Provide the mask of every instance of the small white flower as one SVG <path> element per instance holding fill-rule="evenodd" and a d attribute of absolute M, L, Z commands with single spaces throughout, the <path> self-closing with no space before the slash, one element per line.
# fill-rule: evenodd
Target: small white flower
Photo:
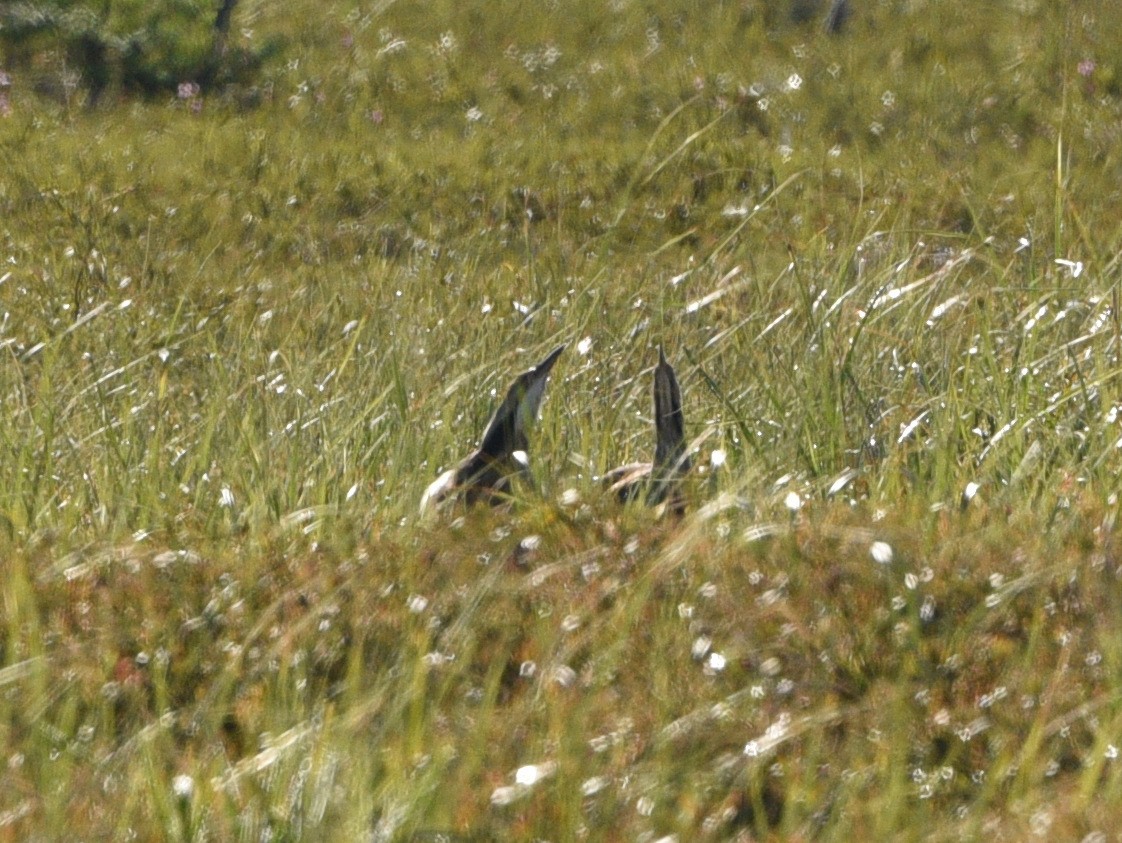
<path fill-rule="evenodd" d="M 581 499 L 579 491 L 574 488 L 569 488 L 562 492 L 560 499 L 561 506 L 571 507 L 579 504 Z"/>
<path fill-rule="evenodd" d="M 707 636 L 702 635 L 695 639 L 691 648 L 691 655 L 696 660 L 701 660 L 710 652 L 712 644 L 712 640 Z"/>
<path fill-rule="evenodd" d="M 184 800 L 188 800 L 193 796 L 195 785 L 192 776 L 181 774 L 174 777 L 172 783 L 173 794 L 178 798 Z"/>
<path fill-rule="evenodd" d="M 518 786 L 502 786 L 494 790 L 491 795 L 491 803 L 496 806 L 504 806 L 509 804 L 526 795 L 526 789 Z"/>
<path fill-rule="evenodd" d="M 723 671 L 727 664 L 727 658 L 718 652 L 711 652 L 706 662 L 706 667 L 713 672 L 719 672 Z"/>
<path fill-rule="evenodd" d="M 802 504 L 801 498 L 797 492 L 791 491 L 786 496 L 784 502 L 786 507 L 792 512 L 800 511 Z"/>
<path fill-rule="evenodd" d="M 534 765 L 525 765 L 517 769 L 515 773 L 515 780 L 516 784 L 526 787 L 531 787 L 554 773 L 557 767 L 556 762 L 543 762 L 545 763 Z"/>
<path fill-rule="evenodd" d="M 1073 261 L 1066 259 L 1059 258 L 1054 260 L 1055 264 L 1065 267 L 1069 272 L 1071 278 L 1079 278 L 1084 269 L 1084 265 L 1082 261 Z"/>
<path fill-rule="evenodd" d="M 552 680 L 563 687 L 569 687 L 577 680 L 577 673 L 570 667 L 566 665 L 559 665 L 552 670 Z"/>
<path fill-rule="evenodd" d="M 879 564 L 886 565 L 890 564 L 893 560 L 894 554 L 892 547 L 887 543 L 882 541 L 877 541 L 872 543 L 870 549 L 870 553 L 874 561 Z"/>
<path fill-rule="evenodd" d="M 581 792 L 583 796 L 591 796 L 602 790 L 610 784 L 610 779 L 605 776 L 595 776 L 584 781 L 581 786 Z"/>

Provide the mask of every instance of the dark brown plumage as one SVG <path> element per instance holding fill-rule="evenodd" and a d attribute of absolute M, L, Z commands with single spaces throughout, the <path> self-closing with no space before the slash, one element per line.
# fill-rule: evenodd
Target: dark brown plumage
<path fill-rule="evenodd" d="M 624 501 L 635 499 L 645 492 L 645 502 L 652 506 L 667 502 L 673 511 L 680 514 L 686 507 L 680 488 L 682 478 L 690 469 L 690 460 L 686 450 L 680 389 L 673 369 L 660 346 L 658 364 L 655 369 L 653 394 L 655 418 L 656 446 L 653 463 L 633 463 L 614 469 L 606 475 L 611 491 Z"/>
<path fill-rule="evenodd" d="M 561 344 L 536 366 L 518 376 L 510 386 L 502 403 L 495 412 L 486 428 L 479 448 L 464 459 L 456 467 L 441 474 L 423 493 L 420 507 L 423 514 L 439 507 L 441 503 L 458 495 L 468 503 L 483 502 L 494 504 L 510 497 L 511 478 L 528 470 L 528 429 L 536 419 L 550 372 L 566 345 Z"/>

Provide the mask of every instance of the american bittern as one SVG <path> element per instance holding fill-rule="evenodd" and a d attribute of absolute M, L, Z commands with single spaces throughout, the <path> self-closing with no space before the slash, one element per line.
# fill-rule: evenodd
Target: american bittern
<path fill-rule="evenodd" d="M 680 389 L 673 369 L 660 346 L 659 361 L 654 373 L 654 399 L 656 446 L 653 463 L 632 463 L 612 470 L 606 476 L 611 491 L 624 501 L 635 499 L 645 491 L 645 502 L 649 505 L 657 505 L 666 501 L 674 512 L 681 514 L 686 507 L 679 488 L 682 478 L 690 469 L 690 460 L 686 450 Z"/>
<path fill-rule="evenodd" d="M 456 467 L 443 472 L 423 493 L 420 506 L 422 515 L 437 508 L 441 503 L 454 497 L 461 497 L 469 504 L 477 502 L 498 503 L 510 496 L 512 478 L 528 471 L 528 429 L 536 419 L 550 372 L 566 345 L 561 344 L 537 365 L 516 378 L 486 428 L 479 448 L 464 459 Z"/>

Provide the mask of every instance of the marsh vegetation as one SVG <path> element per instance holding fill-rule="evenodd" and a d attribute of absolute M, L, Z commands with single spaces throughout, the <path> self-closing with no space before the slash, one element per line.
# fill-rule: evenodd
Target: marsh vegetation
<path fill-rule="evenodd" d="M 93 104 L 50 45 L 4 60 L 0 99 L 0 839 L 404 840 L 447 832 L 469 840 L 1108 839 L 1122 803 L 1122 595 L 1116 529 L 1120 452 L 1122 23 L 1113 4 L 857 2 L 837 34 L 768 2 L 297 3 L 238 5 L 228 41 L 261 62 L 227 83 L 138 92 L 108 84 Z M 422 490 L 471 450 L 512 378 L 565 342 L 533 435 L 533 479 L 513 508 L 460 510 L 432 523 L 416 516 Z M 660 344 L 675 363 L 692 462 L 680 520 L 616 500 L 598 479 L 615 465 L 652 459 L 651 371 Z"/>

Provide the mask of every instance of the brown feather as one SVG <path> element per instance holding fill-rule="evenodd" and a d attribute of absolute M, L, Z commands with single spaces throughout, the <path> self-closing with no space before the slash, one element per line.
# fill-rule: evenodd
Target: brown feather
<path fill-rule="evenodd" d="M 658 364 L 655 369 L 653 396 L 655 419 L 656 449 L 653 463 L 634 463 L 614 469 L 605 475 L 610 491 L 618 496 L 622 502 L 636 499 L 645 491 L 645 502 L 653 506 L 668 500 L 671 509 L 679 514 L 684 511 L 685 503 L 680 490 L 681 479 L 690 469 L 690 460 L 686 451 L 680 389 L 673 369 L 660 346 Z"/>
<path fill-rule="evenodd" d="M 528 467 L 525 457 L 528 450 L 528 428 L 536 419 L 550 372 L 564 348 L 562 343 L 537 365 L 518 376 L 509 387 L 503 401 L 492 416 L 484 432 L 480 447 L 461 461 L 457 467 L 441 474 L 422 494 L 421 513 L 431 511 L 452 497 L 461 496 L 469 504 L 480 502 L 494 504 L 509 498 L 512 477 L 526 472 Z"/>

